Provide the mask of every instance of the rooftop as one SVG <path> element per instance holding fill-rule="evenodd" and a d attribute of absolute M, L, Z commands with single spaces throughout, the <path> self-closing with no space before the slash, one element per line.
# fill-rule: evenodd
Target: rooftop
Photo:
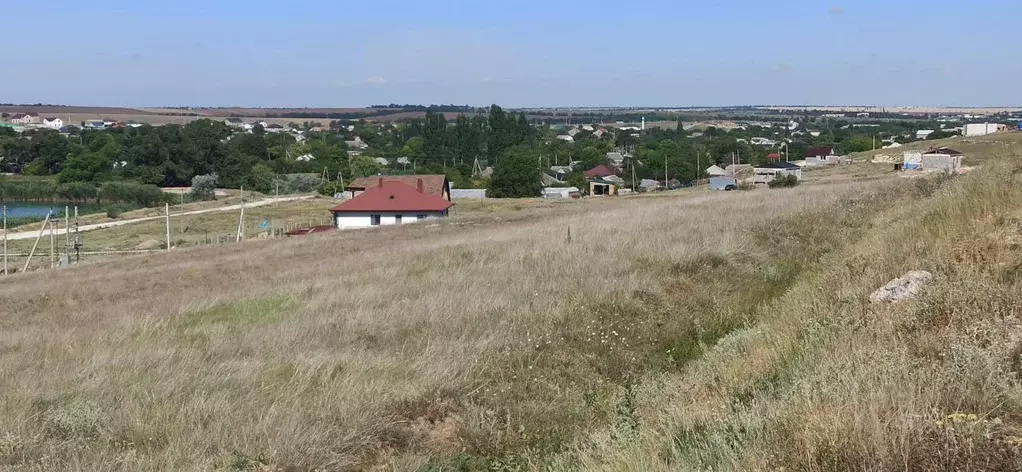
<path fill-rule="evenodd" d="M 376 186 L 380 177 L 386 182 L 398 182 L 403 183 L 409 186 L 417 186 L 417 181 L 422 180 L 424 187 L 425 193 L 437 196 L 443 196 L 445 192 L 449 187 L 446 176 L 442 174 L 433 174 L 429 175 L 403 175 L 381 176 L 368 177 L 356 179 L 347 186 L 347 190 L 364 190 Z"/>
<path fill-rule="evenodd" d="M 378 177 L 376 186 L 367 189 L 357 196 L 334 207 L 330 211 L 334 213 L 398 212 L 414 213 L 419 212 L 439 212 L 449 209 L 453 203 L 439 196 L 425 193 L 423 180 L 419 179 L 415 187 L 397 181 L 387 181 L 382 177 Z"/>

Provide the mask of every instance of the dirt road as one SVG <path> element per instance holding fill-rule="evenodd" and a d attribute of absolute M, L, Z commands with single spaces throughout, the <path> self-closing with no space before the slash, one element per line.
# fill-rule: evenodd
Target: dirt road
<path fill-rule="evenodd" d="M 94 230 L 127 225 L 148 221 L 163 219 L 164 215 L 123 220 L 87 225 L 83 225 L 79 227 L 79 231 L 84 232 Z M 309 194 L 304 196 L 280 197 L 279 199 L 269 198 L 253 202 L 246 202 L 245 205 L 248 208 L 270 205 L 276 202 L 288 202 L 315 198 Z M 172 213 L 171 217 L 193 215 L 216 212 L 241 210 L 242 204 L 235 204 L 222 207 L 190 211 L 179 213 Z M 39 236 L 39 231 L 26 231 L 22 232 L 11 233 L 7 235 L 7 240 L 18 240 L 35 238 Z M 53 232 L 57 235 L 61 235 L 65 234 L 65 230 L 61 228 Z M 48 236 L 51 230 L 43 230 L 43 236 Z"/>

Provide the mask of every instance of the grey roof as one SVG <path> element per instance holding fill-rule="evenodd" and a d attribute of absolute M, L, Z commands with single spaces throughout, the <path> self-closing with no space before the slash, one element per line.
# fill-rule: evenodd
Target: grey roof
<path fill-rule="evenodd" d="M 562 182 L 553 177 L 545 173 L 541 175 L 541 183 L 545 186 L 552 186 L 557 185 L 562 183 Z"/>

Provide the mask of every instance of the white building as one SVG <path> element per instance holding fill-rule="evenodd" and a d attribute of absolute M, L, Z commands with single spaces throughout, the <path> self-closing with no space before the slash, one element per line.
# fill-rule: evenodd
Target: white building
<path fill-rule="evenodd" d="M 38 122 L 38 117 L 31 114 L 25 114 L 20 113 L 11 115 L 9 121 L 11 124 L 15 124 L 26 125 L 33 124 Z"/>
<path fill-rule="evenodd" d="M 924 154 L 920 151 L 905 151 L 903 155 L 903 169 L 908 170 L 917 170 L 921 168 L 922 162 L 922 156 Z"/>
<path fill-rule="evenodd" d="M 330 210 L 334 217 L 335 224 L 339 229 L 360 228 L 376 226 L 397 225 L 442 218 L 447 216 L 450 207 L 454 205 L 450 200 L 425 192 L 422 179 L 417 180 L 417 186 L 413 187 L 403 182 L 387 181 L 381 177 L 376 186 L 366 189 L 353 198 L 338 205 Z"/>
<path fill-rule="evenodd" d="M 54 129 L 58 129 L 58 130 L 64 126 L 64 122 L 59 118 L 54 117 L 52 118 L 44 118 L 41 123 L 46 127 Z"/>
<path fill-rule="evenodd" d="M 727 172 L 722 168 L 716 165 L 712 165 L 705 170 L 706 174 L 712 177 L 718 177 L 727 175 Z"/>
<path fill-rule="evenodd" d="M 802 180 L 802 169 L 798 165 L 787 162 L 773 162 L 754 167 L 755 177 L 754 183 L 768 183 L 781 176 L 788 175 L 794 175 L 798 180 Z"/>
<path fill-rule="evenodd" d="M 778 143 L 776 141 L 768 138 L 760 137 L 754 137 L 749 141 L 753 145 L 765 146 L 770 147 L 774 146 Z"/>
<path fill-rule="evenodd" d="M 916 139 L 920 140 L 924 140 L 928 138 L 929 136 L 935 132 L 935 130 L 918 130 L 916 133 Z"/>
<path fill-rule="evenodd" d="M 345 141 L 345 143 L 349 150 L 360 150 L 365 149 L 369 147 L 367 143 L 363 141 L 360 137 L 356 136 L 353 140 Z"/>
<path fill-rule="evenodd" d="M 580 194 L 580 190 L 576 187 L 545 187 L 542 191 L 542 197 L 546 199 L 564 199 L 577 198 Z"/>
<path fill-rule="evenodd" d="M 995 133 L 1004 130 L 1006 126 L 995 123 L 978 123 L 976 124 L 967 124 L 964 126 L 963 135 L 967 137 L 974 136 L 982 136 Z"/>
<path fill-rule="evenodd" d="M 574 142 L 574 138 L 572 136 L 568 135 L 559 135 L 558 134 L 557 139 L 568 142 Z"/>

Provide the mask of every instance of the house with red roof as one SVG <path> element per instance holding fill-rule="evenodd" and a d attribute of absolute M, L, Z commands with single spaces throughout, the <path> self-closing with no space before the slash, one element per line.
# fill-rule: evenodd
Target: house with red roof
<path fill-rule="evenodd" d="M 601 164 L 589 170 L 583 172 L 584 177 L 588 179 L 602 178 L 610 176 L 617 176 L 618 172 L 605 164 Z"/>
<path fill-rule="evenodd" d="M 398 175 L 366 177 L 356 179 L 349 184 L 346 188 L 352 198 L 356 197 L 367 189 L 377 186 L 380 177 L 386 182 L 399 182 L 413 187 L 417 187 L 421 181 L 423 187 L 424 193 L 441 197 L 451 201 L 450 184 L 446 176 L 442 174 L 434 175 Z"/>
<path fill-rule="evenodd" d="M 836 154 L 834 147 L 814 147 L 816 148 L 811 148 L 807 151 L 805 160 L 807 165 L 825 165 L 838 164 L 842 160 Z"/>
<path fill-rule="evenodd" d="M 330 210 L 334 217 L 335 224 L 339 229 L 358 228 L 386 225 L 403 224 L 446 217 L 450 208 L 455 204 L 441 196 L 430 193 L 427 189 L 424 179 L 417 179 L 414 186 L 401 181 L 388 180 L 382 176 L 377 178 L 376 186 L 364 187 L 357 196 L 338 205 Z"/>

